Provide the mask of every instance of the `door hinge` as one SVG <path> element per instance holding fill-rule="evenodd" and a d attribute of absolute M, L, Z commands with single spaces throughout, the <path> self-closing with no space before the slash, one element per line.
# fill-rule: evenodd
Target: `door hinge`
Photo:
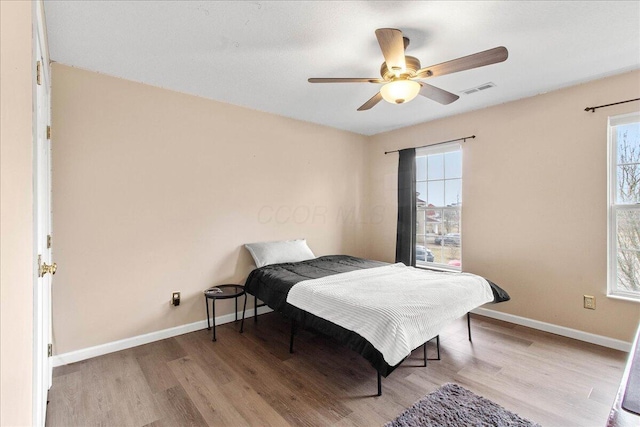
<path fill-rule="evenodd" d="M 52 246 L 52 237 L 51 235 L 47 235 L 47 249 L 50 249 Z"/>
<path fill-rule="evenodd" d="M 42 65 L 41 61 L 37 61 L 36 72 L 36 81 L 38 85 L 41 85 L 41 81 L 42 81 L 41 77 L 42 71 Z"/>
<path fill-rule="evenodd" d="M 49 141 L 51 138 L 51 126 L 48 125 L 46 131 L 46 137 Z"/>
<path fill-rule="evenodd" d="M 48 357 L 52 357 L 52 344 L 48 344 Z"/>

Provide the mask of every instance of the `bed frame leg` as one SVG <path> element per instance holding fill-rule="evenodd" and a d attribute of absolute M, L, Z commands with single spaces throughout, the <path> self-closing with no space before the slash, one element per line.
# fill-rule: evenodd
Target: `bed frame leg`
<path fill-rule="evenodd" d="M 292 319 L 291 324 L 290 346 L 289 352 L 292 353 L 293 353 L 294 334 L 295 334 L 296 323 L 294 319 Z"/>
<path fill-rule="evenodd" d="M 470 312 L 468 312 L 467 315 L 468 334 L 468 338 L 470 342 L 472 341 L 471 332 L 471 327 Z"/>
<path fill-rule="evenodd" d="M 245 293 L 244 303 L 243 307 L 243 311 L 241 324 L 240 333 L 243 333 L 244 322 L 245 318 L 246 307 L 248 295 Z"/>
<path fill-rule="evenodd" d="M 428 362 L 427 355 L 427 343 L 426 341 L 423 345 L 424 362 L 423 366 L 426 367 L 427 367 L 427 360 Z"/>
<path fill-rule="evenodd" d="M 381 396 L 381 375 L 378 371 L 377 376 L 377 396 Z"/>
<path fill-rule="evenodd" d="M 254 323 L 256 323 L 258 322 L 257 307 L 257 296 L 254 296 Z"/>
<path fill-rule="evenodd" d="M 437 358 L 435 359 L 428 359 L 427 354 L 427 344 L 429 341 L 425 342 L 423 345 L 424 364 L 422 365 L 427 368 L 427 361 L 430 360 L 441 360 L 440 353 L 440 339 L 438 334 L 435 338 L 436 340 Z"/>

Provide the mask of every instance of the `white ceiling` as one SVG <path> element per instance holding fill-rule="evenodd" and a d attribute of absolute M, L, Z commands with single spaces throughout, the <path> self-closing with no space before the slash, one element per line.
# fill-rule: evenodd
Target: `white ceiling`
<path fill-rule="evenodd" d="M 555 1 L 419 2 L 238 1 L 232 2 L 185 1 L 47 1 L 45 8 L 51 59 L 60 63 L 190 94 L 368 135 L 514 100 L 601 77 L 640 68 L 640 2 Z M 367 83 L 351 84 L 309 84 L 308 77 L 378 77 L 383 58 L 374 34 L 375 28 L 398 27 L 412 41 L 406 53 L 420 59 L 423 67 L 499 46 L 506 46 L 510 54 L 506 62 L 430 79 L 429 83 L 460 95 L 460 100 L 446 106 L 420 96 L 410 103 L 396 106 L 382 101 L 370 111 L 356 112 L 357 108 L 377 92 L 379 86 Z M 488 82 L 496 83 L 496 88 L 468 95 L 460 91 Z"/>

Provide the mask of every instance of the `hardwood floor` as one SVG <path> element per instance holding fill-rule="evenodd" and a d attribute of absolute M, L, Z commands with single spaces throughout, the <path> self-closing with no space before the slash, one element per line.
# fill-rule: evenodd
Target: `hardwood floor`
<path fill-rule="evenodd" d="M 47 414 L 47 426 L 175 426 L 199 425 L 220 426 L 377 426 L 393 419 L 404 409 L 426 394 L 448 382 L 454 382 L 544 426 L 604 426 L 627 360 L 625 353 L 479 316 L 472 316 L 473 343 L 468 342 L 465 318 L 459 319 L 441 334 L 441 361 L 429 361 L 427 368 L 422 367 L 422 352 L 420 348 L 382 383 L 383 395 L 377 398 L 375 370 L 359 355 L 327 338 L 308 331 L 300 331 L 296 337 L 294 354 L 288 354 L 289 323 L 275 312 L 259 317 L 259 322 L 247 321 L 243 335 L 238 333 L 238 324 L 226 324 L 217 328 L 217 342 L 211 342 L 210 331 L 203 330 L 61 367 L 55 368 Z M 429 357 L 435 357 L 435 345 L 429 344 Z"/>

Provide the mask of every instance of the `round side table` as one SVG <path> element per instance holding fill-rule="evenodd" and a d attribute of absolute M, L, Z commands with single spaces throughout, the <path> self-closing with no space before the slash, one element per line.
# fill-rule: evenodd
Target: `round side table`
<path fill-rule="evenodd" d="M 212 341 L 216 341 L 215 308 L 215 302 L 219 299 L 224 299 L 235 298 L 235 320 L 238 320 L 238 307 L 237 298 L 244 295 L 245 299 L 244 303 L 246 307 L 246 294 L 244 288 L 244 286 L 235 284 L 224 284 L 209 288 L 204 291 L 206 309 L 207 313 L 207 318 L 208 330 L 211 330 L 209 311 L 209 300 L 212 300 L 213 328 Z M 240 332 L 243 333 L 244 314 L 244 310 L 243 315 Z"/>

